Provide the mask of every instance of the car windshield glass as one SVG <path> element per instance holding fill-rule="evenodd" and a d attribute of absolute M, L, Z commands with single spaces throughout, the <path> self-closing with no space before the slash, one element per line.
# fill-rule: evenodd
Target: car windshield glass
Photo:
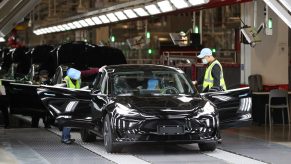
<path fill-rule="evenodd" d="M 183 73 L 181 73 L 174 71 L 151 71 L 148 70 L 144 71 L 136 71 L 116 72 L 112 77 L 112 83 L 113 87 L 112 88 L 113 94 L 118 95 L 143 95 L 147 94 L 164 95 L 187 94 L 192 94 L 194 93 L 193 89 Z"/>

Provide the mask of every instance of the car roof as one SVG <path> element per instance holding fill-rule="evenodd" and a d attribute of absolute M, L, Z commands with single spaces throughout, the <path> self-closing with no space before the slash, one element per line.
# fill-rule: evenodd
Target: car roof
<path fill-rule="evenodd" d="M 157 70 L 170 71 L 177 71 L 181 69 L 173 67 L 163 65 L 147 64 L 122 64 L 120 65 L 111 65 L 106 67 L 105 69 L 108 70 L 114 70 L 114 72 L 124 71 L 139 70 L 155 70 L 159 71 Z"/>

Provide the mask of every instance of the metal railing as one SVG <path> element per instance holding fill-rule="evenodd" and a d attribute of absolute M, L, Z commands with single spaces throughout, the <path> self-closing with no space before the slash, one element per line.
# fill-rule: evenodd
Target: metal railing
<path fill-rule="evenodd" d="M 197 57 L 200 52 L 201 51 L 165 51 L 160 57 L 160 59 L 127 59 L 127 63 L 130 64 L 158 64 L 181 67 L 190 66 L 193 64 L 197 64 Z M 221 62 L 224 63 L 228 63 L 237 64 L 237 55 L 236 51 L 232 50 L 228 50 L 226 51 L 219 51 L 215 53 L 215 57 Z"/>

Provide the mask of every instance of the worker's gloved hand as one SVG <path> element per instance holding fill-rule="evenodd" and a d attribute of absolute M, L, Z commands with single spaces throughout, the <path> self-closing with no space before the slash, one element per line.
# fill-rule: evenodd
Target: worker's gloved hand
<path fill-rule="evenodd" d="M 198 82 L 195 80 L 196 81 L 192 81 L 193 85 L 197 85 Z"/>

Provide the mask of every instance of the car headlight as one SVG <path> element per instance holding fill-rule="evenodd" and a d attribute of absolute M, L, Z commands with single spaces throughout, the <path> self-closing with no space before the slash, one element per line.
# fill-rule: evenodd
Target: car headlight
<path fill-rule="evenodd" d="M 117 113 L 121 115 L 130 116 L 135 116 L 139 114 L 136 110 L 132 109 L 129 108 L 124 105 L 123 105 L 119 103 L 116 104 L 116 108 L 115 108 Z"/>

